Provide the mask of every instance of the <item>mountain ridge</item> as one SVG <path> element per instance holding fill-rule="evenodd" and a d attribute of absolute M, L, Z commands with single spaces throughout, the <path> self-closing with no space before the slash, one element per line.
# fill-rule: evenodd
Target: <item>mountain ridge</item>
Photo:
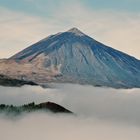
<path fill-rule="evenodd" d="M 74 115 L 74 113 L 60 105 L 53 102 L 44 102 L 39 104 L 35 104 L 33 101 L 32 103 L 21 105 L 23 106 L 18 106 L 10 105 L 0 104 L 0 114 L 3 113 L 9 116 L 10 115 L 16 116 L 26 113 L 31 113 L 40 111 L 44 112 L 59 113 L 65 113 L 73 115 L 72 114 Z"/>

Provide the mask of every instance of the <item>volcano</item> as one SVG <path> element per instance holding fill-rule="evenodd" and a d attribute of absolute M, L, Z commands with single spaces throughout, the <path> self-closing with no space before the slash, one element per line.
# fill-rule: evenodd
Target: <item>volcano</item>
<path fill-rule="evenodd" d="M 20 52 L 16 54 L 8 59 L 0 61 L 0 73 L 16 78 L 21 79 L 31 80 L 38 83 L 48 83 L 52 82 L 57 83 L 70 83 L 89 84 L 95 86 L 101 86 L 117 88 L 140 88 L 140 60 L 105 45 L 88 36 L 75 27 L 70 30 L 52 35 L 32 45 Z"/>

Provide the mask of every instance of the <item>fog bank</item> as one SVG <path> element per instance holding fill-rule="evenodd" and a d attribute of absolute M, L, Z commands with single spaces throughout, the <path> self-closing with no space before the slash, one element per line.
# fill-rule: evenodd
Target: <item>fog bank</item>
<path fill-rule="evenodd" d="M 3 140 L 14 140 L 18 139 L 23 140 L 47 140 L 69 140 L 73 139 L 78 140 L 113 140 L 133 140 L 131 139 L 140 140 L 140 108 L 139 110 L 140 102 L 140 89 L 122 89 L 102 88 L 90 86 L 75 85 L 69 84 L 55 84 L 53 89 L 44 89 L 40 87 L 29 86 L 25 86 L 20 88 L 4 87 L 0 87 L 0 104 L 7 104 L 20 105 L 34 101 L 38 103 L 49 101 L 55 102 L 76 113 L 76 116 L 72 116 L 61 114 L 58 115 L 49 113 L 37 113 L 27 114 L 16 119 L 9 119 L 2 114 L 0 116 L 0 130 L 1 134 L 0 138 Z"/>
<path fill-rule="evenodd" d="M 138 127 L 127 125 L 104 121 L 92 118 L 89 119 L 85 118 L 76 117 L 61 115 L 57 116 L 50 114 L 39 114 L 33 113 L 33 114 L 25 116 L 19 120 L 14 121 L 2 119 L 0 116 L 0 128 L 1 136 L 0 136 L 2 140 L 73 140 L 104 140 L 130 140 L 134 139 L 135 140 L 139 140 L 140 138 L 140 133 L 139 135 L 140 130 Z"/>

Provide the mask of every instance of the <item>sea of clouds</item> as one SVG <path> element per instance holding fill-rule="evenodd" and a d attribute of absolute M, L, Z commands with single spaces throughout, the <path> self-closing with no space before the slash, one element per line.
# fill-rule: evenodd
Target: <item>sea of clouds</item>
<path fill-rule="evenodd" d="M 0 87 L 0 104 L 6 104 L 21 105 L 32 102 L 38 103 L 50 101 L 57 103 L 61 105 L 75 113 L 77 115 L 56 114 L 39 112 L 28 114 L 23 115 L 14 119 L 10 118 L 3 114 L 0 115 L 0 139 L 3 140 L 67 140 L 129 140 L 139 140 L 140 138 L 140 89 L 120 89 L 104 88 L 89 86 L 78 85 L 68 84 L 55 84 L 53 88 L 48 88 L 44 89 L 38 86 L 24 86 L 20 88 L 6 87 Z"/>

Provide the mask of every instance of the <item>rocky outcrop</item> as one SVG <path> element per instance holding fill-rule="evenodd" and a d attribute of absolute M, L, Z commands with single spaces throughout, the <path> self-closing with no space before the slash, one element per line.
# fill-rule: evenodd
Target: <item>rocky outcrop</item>
<path fill-rule="evenodd" d="M 37 84 L 31 81 L 27 81 L 23 80 L 13 79 L 9 77 L 2 75 L 0 75 L 0 86 L 5 86 L 16 87 L 20 87 L 24 85 L 33 85 L 31 86 L 37 85 Z"/>

